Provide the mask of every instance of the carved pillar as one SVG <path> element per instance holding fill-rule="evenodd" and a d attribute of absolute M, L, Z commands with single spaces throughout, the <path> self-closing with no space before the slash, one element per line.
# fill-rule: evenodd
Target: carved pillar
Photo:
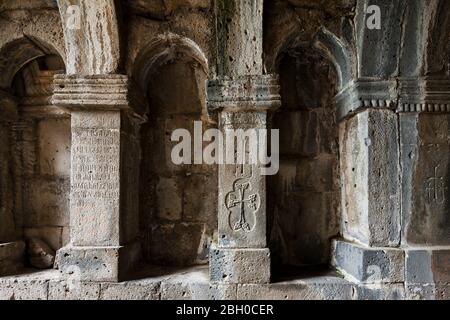
<path fill-rule="evenodd" d="M 219 128 L 226 138 L 228 130 L 266 129 L 267 111 L 280 107 L 280 98 L 277 77 L 263 75 L 262 54 L 262 17 L 263 1 L 233 0 L 216 1 L 217 27 L 217 41 L 219 48 L 217 63 L 218 77 L 208 83 L 207 97 L 209 110 L 218 112 Z M 210 273 L 211 281 L 225 283 L 268 283 L 270 279 L 270 254 L 266 241 L 266 197 L 265 176 L 261 174 L 261 163 L 240 165 L 226 164 L 219 164 L 218 220 L 218 240 L 216 246 L 211 249 L 210 258 Z M 234 149 L 235 152 L 243 151 Z M 260 147 L 262 141 L 258 141 Z"/>
<path fill-rule="evenodd" d="M 395 283 L 404 281 L 404 254 L 400 248 L 400 171 L 398 139 L 398 117 L 395 111 L 396 81 L 379 81 L 360 78 L 337 97 L 339 130 L 341 190 L 342 234 L 345 239 L 334 241 L 332 263 L 349 278 L 362 283 Z"/>
<path fill-rule="evenodd" d="M 139 117 L 130 109 L 127 97 L 128 90 L 127 77 L 120 75 L 103 75 L 82 77 L 58 75 L 54 79 L 55 87 L 53 104 L 71 111 L 72 144 L 71 151 L 70 231 L 70 244 L 58 252 L 57 265 L 62 272 L 74 272 L 74 268 L 80 268 L 81 280 L 94 281 L 117 281 L 123 279 L 139 257 L 140 249 L 137 239 L 138 233 L 138 211 L 137 186 L 140 155 L 138 140 Z"/>
<path fill-rule="evenodd" d="M 402 229 L 401 244 L 405 251 L 405 280 L 408 298 L 423 298 L 427 299 L 442 298 L 444 291 L 448 296 L 450 277 L 450 166 L 450 79 L 417 78 L 415 79 L 400 79 L 399 84 L 399 93 L 400 97 L 397 111 L 399 112 L 402 190 Z"/>
<path fill-rule="evenodd" d="M 416 293 L 431 298 L 437 297 L 449 281 L 450 237 L 450 222 L 448 218 L 450 177 L 448 173 L 450 166 L 450 116 L 450 81 L 446 79 L 401 78 L 391 81 L 359 80 L 337 97 L 340 122 L 340 142 L 343 239 L 334 241 L 333 264 L 350 278 L 362 283 L 405 283 L 408 295 L 412 299 Z"/>
<path fill-rule="evenodd" d="M 8 274 L 15 273 L 23 264 L 24 253 L 25 245 L 23 241 L 17 241 L 19 235 L 14 214 L 15 210 L 14 205 L 16 191 L 12 173 L 14 169 L 13 149 L 14 145 L 12 130 L 12 126 L 17 120 L 17 105 L 14 97 L 4 91 L 0 91 L 0 135 L 3 139 L 0 148 L 0 276 Z"/>

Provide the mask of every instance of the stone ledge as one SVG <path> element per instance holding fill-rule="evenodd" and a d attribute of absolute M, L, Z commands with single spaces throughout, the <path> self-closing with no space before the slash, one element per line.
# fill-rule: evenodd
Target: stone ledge
<path fill-rule="evenodd" d="M 280 88 L 278 82 L 278 77 L 273 75 L 253 76 L 242 77 L 237 79 L 223 78 L 208 81 L 207 90 L 207 98 L 208 110 L 211 112 L 224 111 L 231 112 L 254 111 L 260 111 L 275 110 L 281 106 L 281 97 L 279 92 Z"/>
<path fill-rule="evenodd" d="M 82 247 L 68 246 L 58 250 L 55 265 L 63 275 L 69 275 L 86 282 L 90 281 L 95 282 L 117 282 L 126 279 L 126 277 L 133 268 L 140 254 L 140 246 L 136 243 L 131 245 L 112 247 Z"/>
<path fill-rule="evenodd" d="M 450 299 L 450 285 L 409 285 L 405 287 L 401 284 L 357 285 L 341 278 L 332 271 L 321 275 L 286 281 L 269 284 L 218 284 L 208 283 L 208 266 L 198 266 L 190 268 L 175 270 L 168 268 L 152 268 L 138 280 L 127 281 L 119 283 L 100 282 L 96 283 L 82 281 L 78 283 L 61 275 L 58 270 L 34 271 L 28 270 L 22 275 L 0 278 L 0 300 L 8 300 L 12 299 L 21 300 L 164 300 L 170 299 L 175 300 L 228 300 L 243 299 L 292 300 L 386 300 L 409 299 Z"/>
<path fill-rule="evenodd" d="M 332 256 L 332 264 L 350 280 L 358 283 L 369 284 L 392 283 L 399 283 L 404 282 L 404 251 L 396 248 L 377 248 L 367 247 L 358 244 L 340 240 L 334 240 L 332 246 L 333 253 Z"/>

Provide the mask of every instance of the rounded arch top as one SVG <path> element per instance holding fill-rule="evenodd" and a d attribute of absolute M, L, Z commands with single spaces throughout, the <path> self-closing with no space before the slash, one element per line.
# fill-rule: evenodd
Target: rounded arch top
<path fill-rule="evenodd" d="M 0 79 L 0 89 L 9 89 L 16 74 L 21 68 L 31 61 L 38 58 L 48 55 L 56 55 L 62 58 L 59 51 L 50 44 L 37 38 L 31 37 L 23 37 L 12 40 L 0 47 L 0 73 L 2 76 Z"/>
<path fill-rule="evenodd" d="M 146 90 L 146 87 L 153 72 L 163 65 L 181 56 L 189 57 L 199 64 L 201 69 L 207 74 L 209 73 L 208 61 L 206 56 L 201 48 L 191 39 L 171 33 L 167 33 L 158 36 L 147 44 L 139 53 L 137 56 L 132 69 L 132 78 L 139 86 L 144 94 Z"/>

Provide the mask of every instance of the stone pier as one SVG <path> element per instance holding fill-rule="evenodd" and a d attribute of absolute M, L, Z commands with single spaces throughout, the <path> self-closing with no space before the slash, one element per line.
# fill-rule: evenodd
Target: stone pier
<path fill-rule="evenodd" d="M 138 140 L 139 118 L 131 111 L 127 98 L 128 86 L 127 77 L 120 75 L 80 77 L 70 76 L 56 76 L 53 103 L 57 106 L 70 111 L 72 134 L 70 208 L 70 244 L 58 252 L 57 266 L 62 273 L 79 271 L 82 279 L 93 281 L 117 281 L 123 278 L 132 268 L 141 253 L 137 242 L 138 228 L 137 186 L 140 154 Z"/>
<path fill-rule="evenodd" d="M 217 59 L 218 77 L 208 82 L 207 96 L 209 112 L 218 112 L 219 128 L 226 138 L 228 130 L 267 129 L 267 112 L 272 111 L 280 106 L 278 78 L 270 75 L 263 75 L 262 54 L 262 17 L 263 5 L 262 1 L 250 1 L 240 0 L 235 2 L 223 1 L 216 2 L 217 25 L 217 43 L 223 48 Z M 218 211 L 218 243 L 212 247 L 210 253 L 210 281 L 221 283 L 268 283 L 270 279 L 270 251 L 267 246 L 266 214 L 266 178 L 261 171 L 262 164 L 258 161 L 254 164 L 219 164 Z M 236 154 L 249 152 L 248 147 L 244 146 L 242 150 L 234 150 Z M 248 142 L 252 137 L 238 137 Z M 259 146 L 262 147 L 262 141 L 258 141 Z"/>

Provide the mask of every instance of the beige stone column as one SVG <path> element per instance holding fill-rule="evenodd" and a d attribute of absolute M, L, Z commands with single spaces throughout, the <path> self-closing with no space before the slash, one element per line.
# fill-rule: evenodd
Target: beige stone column
<path fill-rule="evenodd" d="M 140 153 L 138 139 L 138 130 L 140 119 L 130 108 L 127 97 L 128 89 L 127 77 L 122 75 L 105 75 L 81 77 L 58 75 L 54 79 L 55 87 L 53 104 L 71 111 L 71 128 L 72 136 L 71 159 L 70 224 L 70 244 L 58 252 L 57 265 L 63 273 L 79 271 L 82 280 L 93 281 L 117 281 L 123 279 L 140 255 L 140 248 L 137 240 L 138 230 L 138 185 Z"/>
<path fill-rule="evenodd" d="M 219 127 L 225 138 L 229 130 L 265 129 L 267 125 L 267 111 L 278 108 L 280 104 L 279 88 L 277 78 L 269 75 L 263 75 L 262 52 L 262 19 L 263 1 L 238 0 L 228 1 L 216 1 L 218 54 L 217 61 L 218 78 L 209 81 L 207 95 L 209 111 L 218 112 Z M 229 283 L 268 283 L 270 279 L 270 252 L 267 247 L 266 226 L 266 185 L 265 176 L 260 173 L 262 165 L 259 161 L 254 164 L 219 164 L 218 221 L 218 236 L 217 245 L 210 251 L 210 277 L 212 282 Z M 257 143 L 261 147 L 261 140 Z"/>
<path fill-rule="evenodd" d="M 17 120 L 17 104 L 13 96 L 7 92 L 0 90 L 0 135 L 2 139 L 0 146 L 0 276 L 8 274 L 14 273 L 23 265 L 24 251 L 25 245 L 23 241 L 18 241 L 19 237 L 14 212 L 15 194 L 13 177 L 12 173 L 14 170 L 14 161 L 13 152 L 14 144 L 12 130 L 12 126 Z"/>

